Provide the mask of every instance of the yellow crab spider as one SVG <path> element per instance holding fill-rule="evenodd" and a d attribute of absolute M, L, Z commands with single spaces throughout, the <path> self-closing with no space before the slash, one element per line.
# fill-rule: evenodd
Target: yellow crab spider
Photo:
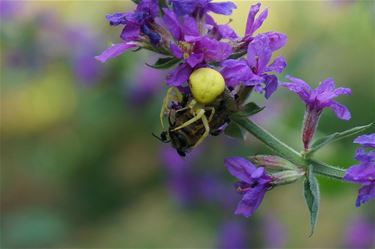
<path fill-rule="evenodd" d="M 183 128 L 188 126 L 199 120 L 203 120 L 202 121 L 205 131 L 196 143 L 191 147 L 195 147 L 201 143 L 208 135 L 210 130 L 209 123 L 212 119 L 214 115 L 215 111 L 214 107 L 206 106 L 216 100 L 218 96 L 222 94 L 225 88 L 225 83 L 224 79 L 220 73 L 213 69 L 209 68 L 201 68 L 196 70 L 190 75 L 189 80 L 189 85 L 193 98 L 184 109 L 190 109 L 193 118 L 192 118 L 181 125 L 173 129 L 172 131 L 176 131 Z M 209 118 L 207 118 L 205 114 L 206 110 L 211 111 Z M 165 101 L 168 103 L 168 100 Z"/>

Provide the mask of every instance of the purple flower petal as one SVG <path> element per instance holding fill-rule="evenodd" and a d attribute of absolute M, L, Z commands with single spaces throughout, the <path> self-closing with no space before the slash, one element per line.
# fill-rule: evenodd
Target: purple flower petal
<path fill-rule="evenodd" d="M 352 166 L 346 170 L 343 180 L 355 183 L 367 185 L 373 184 L 375 180 L 375 166 L 374 162 L 370 162 L 368 163 L 364 163 L 357 165 Z"/>
<path fill-rule="evenodd" d="M 267 99 L 277 90 L 278 84 L 278 80 L 276 76 L 274 75 L 266 75 L 265 78 L 265 85 L 266 83 L 265 90 L 265 98 Z"/>
<path fill-rule="evenodd" d="M 177 58 L 182 58 L 183 56 L 183 52 L 176 44 L 172 43 L 171 42 L 170 49 L 172 54 Z"/>
<path fill-rule="evenodd" d="M 184 16 L 182 20 L 181 27 L 183 31 L 184 35 L 195 36 L 200 36 L 199 30 L 198 29 L 198 25 L 196 21 L 193 17 L 189 16 Z"/>
<path fill-rule="evenodd" d="M 242 181 L 246 182 L 250 182 L 251 180 L 251 175 L 256 169 L 256 168 L 252 163 L 245 159 L 241 157 L 233 157 L 229 158 L 225 158 L 224 163 L 231 175 L 237 178 Z"/>
<path fill-rule="evenodd" d="M 300 79 L 287 75 L 288 76 L 284 76 L 292 82 L 285 82 L 280 85 L 287 88 L 291 91 L 297 93 L 302 100 L 307 104 L 309 100 L 310 95 L 312 90 L 308 84 L 304 81 Z"/>
<path fill-rule="evenodd" d="M 231 15 L 234 8 L 235 10 L 237 7 L 234 3 L 230 2 L 221 2 L 219 3 L 209 3 L 207 7 L 207 10 L 211 11 L 217 14 L 227 15 Z"/>
<path fill-rule="evenodd" d="M 169 2 L 171 2 L 173 10 L 176 14 L 180 16 L 187 15 L 191 15 L 197 7 L 199 5 L 199 1 L 193 0 L 172 0 Z"/>
<path fill-rule="evenodd" d="M 267 68 L 266 66 L 266 72 L 270 72 L 273 71 L 278 73 L 282 73 L 282 72 L 286 66 L 287 65 L 285 60 L 282 56 L 278 56 Z"/>
<path fill-rule="evenodd" d="M 277 32 L 267 32 L 263 34 L 266 35 L 269 39 L 269 46 L 272 51 L 275 51 L 286 45 L 287 41 L 287 37 L 285 34 Z"/>
<path fill-rule="evenodd" d="M 128 42 L 129 41 L 134 41 L 139 39 L 140 33 L 140 27 L 138 24 L 134 24 L 128 23 L 123 29 L 120 36 L 123 40 Z"/>
<path fill-rule="evenodd" d="M 267 18 L 268 14 L 268 9 L 266 9 L 268 8 L 264 9 L 261 13 L 256 19 L 254 22 L 251 32 L 252 33 L 253 33 L 257 30 L 258 30 L 265 20 Z"/>
<path fill-rule="evenodd" d="M 116 26 L 122 24 L 126 24 L 126 16 L 129 14 L 127 13 L 116 13 L 112 14 L 106 15 L 106 18 L 109 22 L 111 26 Z"/>
<path fill-rule="evenodd" d="M 249 44 L 247 52 L 248 63 L 250 67 L 256 67 L 257 72 L 255 73 L 260 74 L 265 71 L 265 69 L 270 60 L 272 55 L 272 51 L 269 48 L 269 40 L 267 36 L 261 35 L 257 35 L 254 40 Z"/>
<path fill-rule="evenodd" d="M 171 11 L 167 8 L 163 8 L 164 15 L 163 17 L 163 21 L 165 26 L 175 39 L 180 40 L 182 39 L 182 33 L 181 28 L 179 22 L 175 13 Z"/>
<path fill-rule="evenodd" d="M 103 52 L 103 53 L 98 56 L 95 56 L 95 59 L 103 63 L 107 61 L 109 59 L 120 55 L 131 48 L 137 47 L 137 45 L 133 43 L 121 43 L 119 44 L 114 44 Z"/>
<path fill-rule="evenodd" d="M 187 64 L 186 63 L 182 63 L 174 70 L 169 74 L 168 75 L 166 81 L 168 85 L 173 86 L 179 86 L 186 82 L 187 82 L 188 79 L 193 69 Z"/>
<path fill-rule="evenodd" d="M 246 82 L 252 77 L 252 73 L 245 60 L 227 60 L 222 63 L 222 67 L 223 67 L 220 73 L 222 74 L 225 80 L 227 86 L 231 86 L 233 87 L 239 84 Z"/>
<path fill-rule="evenodd" d="M 357 149 L 355 155 L 355 159 L 358 161 L 365 162 L 363 163 L 371 162 L 375 162 L 375 150 L 371 150 L 367 152 L 365 151 L 364 147 L 361 147 Z"/>
<path fill-rule="evenodd" d="M 235 212 L 236 215 L 242 215 L 246 217 L 249 217 L 254 213 L 261 203 L 263 199 L 266 192 L 266 189 L 261 185 L 260 185 L 253 188 L 252 188 L 245 194 L 244 195 L 242 199 L 239 203 Z"/>
<path fill-rule="evenodd" d="M 360 205 L 365 203 L 371 199 L 375 198 L 375 184 L 371 184 L 373 185 L 366 185 L 361 187 L 358 192 L 358 196 L 356 202 L 356 207 L 360 207 Z"/>
<path fill-rule="evenodd" d="M 352 93 L 351 89 L 347 88 L 340 88 L 342 87 L 335 89 L 334 92 L 336 96 L 343 95 L 351 95 Z"/>
<path fill-rule="evenodd" d="M 343 120 L 347 120 L 351 119 L 351 115 L 349 110 L 345 106 L 338 103 L 334 101 L 331 101 L 330 105 L 328 107 L 335 113 L 337 117 Z"/>
<path fill-rule="evenodd" d="M 332 78 L 327 78 L 323 80 L 315 90 L 316 92 L 320 93 L 329 92 L 333 92 L 335 88 L 334 82 Z"/>
<path fill-rule="evenodd" d="M 235 32 L 232 28 L 227 25 L 217 25 L 218 31 L 222 38 L 227 39 L 234 39 L 238 38 L 237 34 Z"/>
<path fill-rule="evenodd" d="M 193 68 L 200 63 L 203 62 L 204 58 L 204 55 L 201 53 L 197 54 L 191 54 L 186 61 L 189 65 Z"/>
<path fill-rule="evenodd" d="M 357 137 L 354 141 L 354 143 L 360 144 L 366 147 L 370 147 L 375 148 L 375 133 L 372 134 L 364 135 Z"/>
<path fill-rule="evenodd" d="M 197 48 L 198 49 L 204 53 L 205 61 L 207 62 L 218 61 L 216 62 L 224 61 L 232 53 L 232 49 L 230 45 L 226 43 L 204 37 L 204 38 L 200 39 L 196 44 Z"/>
<path fill-rule="evenodd" d="M 253 29 L 254 20 L 256 15 L 259 12 L 260 6 L 262 4 L 258 3 L 256 4 L 251 6 L 248 16 L 246 26 L 245 34 L 248 35 L 252 35 Z"/>

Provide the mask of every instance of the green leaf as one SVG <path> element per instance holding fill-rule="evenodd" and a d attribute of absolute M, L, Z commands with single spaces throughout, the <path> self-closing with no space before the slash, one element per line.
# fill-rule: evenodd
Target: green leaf
<path fill-rule="evenodd" d="M 310 212 L 310 222 L 311 228 L 310 237 L 312 236 L 316 225 L 319 207 L 320 199 L 320 194 L 318 182 L 313 172 L 313 167 L 311 164 L 309 167 L 309 171 L 304 183 L 304 195 L 306 202 L 307 205 Z"/>
<path fill-rule="evenodd" d="M 254 102 L 250 102 L 241 108 L 240 112 L 237 114 L 240 116 L 248 117 L 249 116 L 254 115 L 259 112 L 263 110 L 266 107 L 260 107 L 256 104 Z"/>
<path fill-rule="evenodd" d="M 324 146 L 328 144 L 342 139 L 356 134 L 361 132 L 365 130 L 371 126 L 373 124 L 367 124 L 369 125 L 355 127 L 351 129 L 341 132 L 337 132 L 327 136 L 319 138 L 312 144 L 311 149 L 305 154 L 310 155 Z"/>
<path fill-rule="evenodd" d="M 245 55 L 246 53 L 247 55 L 247 51 L 243 51 L 235 53 L 230 56 L 229 55 L 229 59 L 237 59 Z"/>
<path fill-rule="evenodd" d="M 236 138 L 244 139 L 245 135 L 245 132 L 242 130 L 240 126 L 239 126 L 234 122 L 230 122 L 228 126 L 225 128 L 224 133 L 226 135 L 231 137 Z"/>
<path fill-rule="evenodd" d="M 152 65 L 146 63 L 147 66 L 157 69 L 167 69 L 173 66 L 180 61 L 180 59 L 173 57 L 166 57 L 164 58 L 160 58 Z"/>
<path fill-rule="evenodd" d="M 132 0 L 135 4 L 139 4 L 140 0 Z"/>

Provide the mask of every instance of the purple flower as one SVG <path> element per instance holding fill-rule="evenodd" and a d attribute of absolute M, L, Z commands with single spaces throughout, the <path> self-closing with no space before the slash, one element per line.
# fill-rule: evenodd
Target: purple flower
<path fill-rule="evenodd" d="M 230 174 L 234 176 L 240 180 L 235 184 L 237 192 L 243 195 L 242 199 L 238 205 L 235 214 L 241 214 L 247 217 L 251 216 L 261 203 L 265 194 L 272 186 L 272 177 L 268 175 L 263 167 L 257 168 L 251 163 L 247 160 L 243 158 L 239 157 L 234 157 L 225 159 L 225 164 Z"/>
<path fill-rule="evenodd" d="M 268 215 L 264 218 L 263 225 L 264 223 L 263 229 L 265 248 L 271 248 L 275 249 L 280 248 L 284 248 L 286 243 L 287 236 L 285 227 L 281 224 L 279 220 L 274 217 L 270 215 Z"/>
<path fill-rule="evenodd" d="M 346 181 L 359 184 L 362 184 L 362 186 L 359 190 L 358 196 L 356 202 L 356 207 L 358 207 L 362 204 L 375 197 L 375 149 L 370 149 L 372 150 L 366 152 L 364 148 L 358 148 L 355 155 L 355 159 L 360 162 L 360 164 L 352 166 L 346 170 L 345 175 L 343 179 Z M 355 139 L 354 142 L 366 145 L 374 143 L 375 134 L 361 136 Z"/>
<path fill-rule="evenodd" d="M 189 161 L 182 158 L 178 155 L 174 149 L 169 146 L 162 148 L 161 155 L 161 161 L 167 169 L 168 177 L 168 186 L 172 196 L 177 202 L 183 206 L 189 206 L 194 199 L 196 198 L 194 189 L 196 185 L 196 178 L 193 174 Z M 189 160 L 193 160 L 197 156 L 197 151 L 195 149 L 192 153 L 188 154 Z"/>
<path fill-rule="evenodd" d="M 129 49 L 133 48 L 138 46 L 138 42 L 148 39 L 151 44 L 155 45 L 159 43 L 161 39 L 160 34 L 154 30 L 154 21 L 155 17 L 159 14 L 159 8 L 157 0 L 141 0 L 137 6 L 134 12 L 120 13 L 116 13 L 105 16 L 111 26 L 124 25 L 123 29 L 120 36 L 125 43 L 115 44 L 106 50 L 100 55 L 95 57 L 98 61 L 105 62 L 109 59 L 120 55 Z"/>
<path fill-rule="evenodd" d="M 334 82 L 332 78 L 328 78 L 322 81 L 316 89 L 312 89 L 307 83 L 300 79 L 289 76 L 285 77 L 291 81 L 289 82 L 285 82 L 281 85 L 287 88 L 291 91 L 297 93 L 301 99 L 306 105 L 306 109 L 304 121 L 303 136 L 302 138 L 304 145 L 305 150 L 307 150 L 317 127 L 320 116 L 323 109 L 327 107 L 331 109 L 335 113 L 338 118 L 345 120 L 349 120 L 351 117 L 349 110 L 344 106 L 333 100 L 340 95 L 350 95 L 352 91 L 348 88 L 335 88 Z"/>
<path fill-rule="evenodd" d="M 267 17 L 268 15 L 268 9 L 264 9 L 259 15 L 257 18 L 256 16 L 260 9 L 261 4 L 257 2 L 257 4 L 251 6 L 248 16 L 248 17 L 245 30 L 245 34 L 243 38 L 242 37 L 242 42 L 246 45 L 254 39 L 253 36 L 255 32 L 259 29 Z M 270 47 L 271 50 L 274 51 L 284 46 L 287 42 L 287 36 L 284 34 L 277 32 L 267 32 L 262 34 L 265 35 L 269 37 Z"/>
<path fill-rule="evenodd" d="M 375 148 L 375 133 L 372 134 L 366 135 L 364 135 L 360 136 L 355 139 L 354 142 L 355 143 L 359 144 L 365 147 L 370 147 Z"/>
<path fill-rule="evenodd" d="M 345 232 L 345 240 L 344 244 L 345 248 L 352 249 L 369 249 L 375 247 L 375 225 L 371 221 L 371 220 L 363 216 L 359 216 L 352 219 L 349 223 Z"/>
<path fill-rule="evenodd" d="M 170 0 L 173 10 L 177 15 L 182 16 L 187 15 L 194 16 L 198 16 L 202 17 L 208 13 L 206 12 L 212 12 L 218 14 L 227 15 L 231 15 L 233 10 L 237 7 L 234 3 L 227 1 L 229 2 L 212 3 L 212 0 Z"/>
<path fill-rule="evenodd" d="M 270 62 L 272 55 L 272 50 L 270 46 L 271 45 L 269 36 L 261 34 L 257 36 L 250 43 L 247 50 L 247 59 L 233 60 L 234 59 L 227 60 L 222 63 L 222 68 L 221 72 L 228 86 L 235 86 L 243 83 L 246 86 L 253 86 L 257 92 L 261 92 L 265 91 L 265 97 L 269 98 L 278 86 L 278 80 L 276 76 L 268 73 L 272 72 L 281 73 L 286 66 L 286 63 L 283 57 L 277 57 L 271 64 Z"/>
<path fill-rule="evenodd" d="M 167 9 L 163 9 L 164 15 L 162 19 L 158 19 L 157 22 L 164 25 L 173 37 L 174 42 L 170 44 L 170 48 L 172 55 L 184 61 L 174 69 L 167 77 L 167 85 L 179 86 L 186 82 L 194 69 L 201 67 L 211 62 L 220 62 L 224 60 L 232 53 L 232 49 L 229 44 L 210 38 L 207 36 L 201 36 L 198 30 L 198 24 L 192 17 L 186 16 L 180 18 L 173 12 Z"/>
<path fill-rule="evenodd" d="M 248 245 L 249 241 L 247 231 L 247 225 L 240 221 L 230 220 L 232 221 L 227 221 L 223 224 L 221 226 L 219 231 L 217 248 L 220 249 L 233 249 L 246 248 L 250 245 Z"/>

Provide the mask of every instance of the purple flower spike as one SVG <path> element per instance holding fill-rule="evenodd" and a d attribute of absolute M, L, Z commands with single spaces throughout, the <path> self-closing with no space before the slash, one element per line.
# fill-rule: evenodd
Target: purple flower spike
<path fill-rule="evenodd" d="M 365 147 L 370 147 L 375 148 L 375 133 L 372 134 L 366 135 L 364 135 L 360 136 L 355 139 L 354 142 L 355 143 L 359 144 Z"/>
<path fill-rule="evenodd" d="M 366 152 L 364 148 L 358 148 L 355 155 L 356 160 L 360 161 L 360 164 L 352 166 L 346 170 L 345 175 L 343 179 L 346 181 L 359 184 L 362 184 L 362 186 L 359 190 L 358 195 L 356 202 L 356 207 L 358 207 L 362 204 L 375 197 L 375 150 L 371 149 L 370 151 Z M 367 146 L 368 142 L 374 142 L 367 139 L 375 137 L 375 132 L 374 134 L 360 136 L 354 140 L 355 143 L 359 143 Z"/>
<path fill-rule="evenodd" d="M 316 89 L 312 89 L 306 82 L 300 79 L 289 76 L 285 77 L 291 81 L 289 82 L 285 82 L 281 85 L 287 88 L 291 91 L 297 93 L 301 99 L 306 105 L 306 109 L 304 121 L 303 135 L 302 139 L 304 144 L 305 151 L 309 148 L 309 145 L 317 127 L 320 116 L 323 109 L 327 107 L 331 109 L 335 113 L 338 118 L 345 120 L 349 120 L 351 117 L 349 110 L 344 106 L 333 100 L 340 95 L 350 95 L 352 91 L 348 88 L 335 88 L 334 82 L 332 78 L 328 78 L 322 81 Z"/>
<path fill-rule="evenodd" d="M 375 242 L 375 224 L 372 222 L 370 217 L 360 216 L 356 216 L 358 217 L 353 217 L 347 225 L 344 238 L 345 238 L 344 243 L 345 248 L 352 249 L 367 249 L 374 248 Z"/>
<path fill-rule="evenodd" d="M 243 215 L 247 217 L 251 216 L 261 203 L 265 194 L 271 187 L 272 177 L 268 175 L 265 171 L 263 167 L 257 168 L 251 163 L 247 160 L 243 158 L 239 157 L 233 157 L 225 159 L 225 164 L 230 174 L 234 176 L 240 180 L 235 184 L 237 192 L 238 192 L 244 196 L 236 208 L 235 214 L 239 215 Z"/>

